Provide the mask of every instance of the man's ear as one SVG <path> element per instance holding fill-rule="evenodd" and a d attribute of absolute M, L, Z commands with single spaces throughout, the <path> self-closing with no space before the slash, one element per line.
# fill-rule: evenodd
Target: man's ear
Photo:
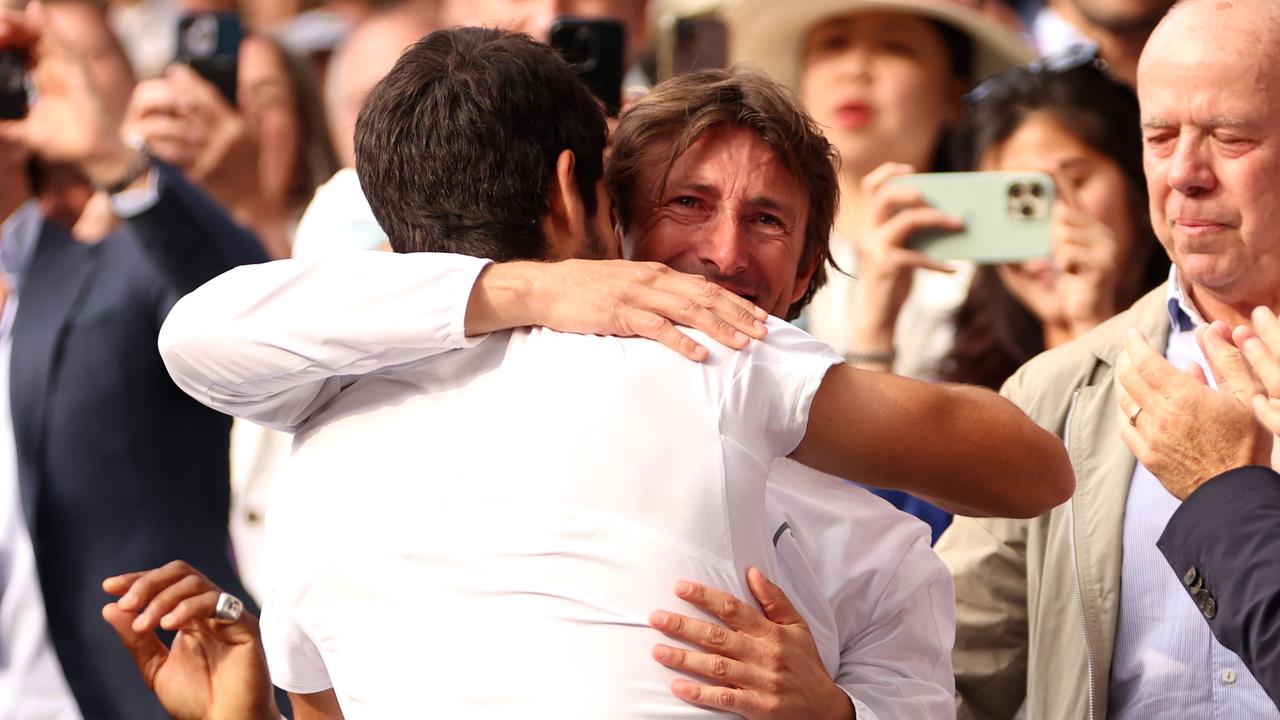
<path fill-rule="evenodd" d="M 543 235 L 547 243 L 547 259 L 566 259 L 576 257 L 586 238 L 586 218 L 583 200 L 578 190 L 574 175 L 576 160 L 573 152 L 565 148 L 557 158 L 555 172 L 548 199 L 548 212 L 541 222 Z"/>

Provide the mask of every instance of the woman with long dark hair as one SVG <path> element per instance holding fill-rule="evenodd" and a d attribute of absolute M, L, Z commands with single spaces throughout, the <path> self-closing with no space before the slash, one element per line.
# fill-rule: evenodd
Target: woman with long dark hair
<path fill-rule="evenodd" d="M 998 388 L 1017 368 L 1038 353 L 1075 338 L 1125 308 L 1168 276 L 1169 262 L 1150 227 L 1143 167 L 1138 103 L 1132 92 L 1115 80 L 1089 51 L 1077 50 L 1054 61 L 1011 70 L 996 76 L 974 91 L 960 134 L 972 166 L 985 170 L 1045 170 L 1054 176 L 1058 196 L 1053 213 L 1053 253 L 1050 258 L 978 269 L 968 296 L 957 313 L 955 343 L 939 369 L 940 378 Z"/>

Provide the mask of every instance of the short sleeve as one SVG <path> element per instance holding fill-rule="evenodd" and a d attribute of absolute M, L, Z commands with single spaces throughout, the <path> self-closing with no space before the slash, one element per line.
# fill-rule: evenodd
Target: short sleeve
<path fill-rule="evenodd" d="M 724 437 L 756 456 L 766 466 L 774 459 L 790 454 L 804 437 L 813 398 L 830 368 L 843 359 L 829 346 L 788 323 L 771 317 L 767 324 L 766 340 L 753 342 L 741 353 L 733 367 L 734 375 L 726 387 L 720 410 L 721 432 Z"/>
<path fill-rule="evenodd" d="M 332 687 L 323 659 L 318 649 L 305 632 L 279 605 L 268 600 L 262 608 L 261 633 L 269 670 L 274 685 L 290 693 L 307 694 L 325 691 Z"/>

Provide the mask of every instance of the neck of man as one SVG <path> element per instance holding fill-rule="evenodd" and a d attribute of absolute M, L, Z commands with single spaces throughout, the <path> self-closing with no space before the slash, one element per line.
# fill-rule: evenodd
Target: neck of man
<path fill-rule="evenodd" d="M 1128 25 L 1107 24 L 1088 17 L 1070 0 L 1049 0 L 1047 7 L 1068 23 L 1078 29 L 1098 46 L 1099 56 L 1106 60 L 1115 76 L 1131 88 L 1136 87 L 1136 75 L 1139 58 L 1147 39 L 1159 20 L 1158 16 Z"/>
<path fill-rule="evenodd" d="M 1280 284 L 1272 284 L 1266 287 L 1257 288 L 1258 292 L 1226 293 L 1184 282 L 1183 286 L 1186 294 L 1195 308 L 1206 322 L 1222 321 L 1233 327 L 1251 324 L 1250 315 L 1257 306 L 1265 306 L 1280 313 Z"/>

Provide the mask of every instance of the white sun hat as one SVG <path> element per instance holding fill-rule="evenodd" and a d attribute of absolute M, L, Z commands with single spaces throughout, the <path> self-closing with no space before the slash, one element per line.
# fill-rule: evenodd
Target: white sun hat
<path fill-rule="evenodd" d="M 869 12 L 893 12 L 915 15 L 947 24 L 961 31 L 974 42 L 974 82 L 1005 69 L 1030 62 L 1036 58 L 1035 50 L 1024 36 L 982 13 L 969 0 L 726 0 L 719 9 L 730 28 L 730 54 L 732 62 L 753 64 L 775 79 L 793 88 L 798 87 L 804 44 L 809 33 L 816 25 L 828 19 Z"/>

